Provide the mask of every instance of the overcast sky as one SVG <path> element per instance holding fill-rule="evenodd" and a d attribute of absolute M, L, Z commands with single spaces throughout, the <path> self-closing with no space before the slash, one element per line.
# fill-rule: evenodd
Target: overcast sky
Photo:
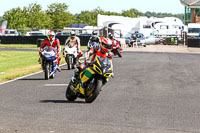
<path fill-rule="evenodd" d="M 142 12 L 150 11 L 151 12 L 174 13 L 172 14 L 183 13 L 184 13 L 184 7 L 180 2 L 180 0 L 2 0 L 0 6 L 0 16 L 1 16 L 5 13 L 3 12 L 10 10 L 10 9 L 19 7 L 22 8 L 25 6 L 27 6 L 32 3 L 36 3 L 41 5 L 43 10 L 47 10 L 47 5 L 49 5 L 56 2 L 59 3 L 65 3 L 70 6 L 69 7 L 69 11 L 73 14 L 80 13 L 81 11 L 94 9 L 98 7 L 106 11 L 109 11 L 121 13 L 122 10 L 127 10 L 133 8 L 134 8 Z"/>

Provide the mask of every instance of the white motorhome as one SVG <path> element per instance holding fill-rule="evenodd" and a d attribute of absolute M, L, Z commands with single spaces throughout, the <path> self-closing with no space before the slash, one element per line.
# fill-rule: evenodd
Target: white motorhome
<path fill-rule="evenodd" d="M 120 16 L 114 16 L 100 15 L 99 13 L 98 18 L 98 26 L 104 27 L 108 27 L 114 29 L 120 29 L 122 32 L 123 36 L 125 36 L 129 33 L 133 33 L 136 31 L 137 31 L 144 34 L 145 38 L 146 37 L 150 36 L 153 32 L 157 31 L 160 35 L 166 34 L 169 35 L 176 34 L 180 35 L 183 29 L 184 25 L 182 21 L 178 18 L 173 17 L 157 18 L 152 17 L 150 18 L 144 17 L 132 18 Z"/>
<path fill-rule="evenodd" d="M 154 26 L 156 31 L 158 31 L 157 34 L 159 36 L 181 36 L 183 29 L 184 31 L 183 26 L 179 25 L 178 25 L 175 23 L 159 23 Z"/>

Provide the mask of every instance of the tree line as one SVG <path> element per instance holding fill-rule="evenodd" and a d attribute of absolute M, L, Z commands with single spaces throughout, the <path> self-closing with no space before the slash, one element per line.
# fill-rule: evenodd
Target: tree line
<path fill-rule="evenodd" d="M 105 11 L 99 8 L 95 8 L 95 9 L 88 11 L 90 10 L 81 11 L 81 13 L 73 15 L 69 10 L 68 8 L 69 6 L 65 3 L 53 3 L 49 5 L 48 6 L 47 10 L 43 11 L 41 5 L 40 5 L 36 3 L 32 3 L 27 7 L 23 7 L 23 9 L 19 8 L 14 8 L 5 12 L 3 16 L 0 19 L 1 22 L 5 20 L 9 21 L 8 22 L 7 28 L 10 29 L 63 29 L 63 28 L 68 26 L 73 23 L 82 23 L 87 24 L 92 26 L 96 26 L 97 24 L 97 16 L 98 14 L 105 15 L 114 15 L 118 16 L 131 17 L 133 18 L 141 16 L 154 17 L 168 17 L 172 16 L 177 17 L 183 20 L 183 14 L 179 14 L 175 15 L 167 13 L 159 13 L 149 12 L 143 13 L 133 8 L 128 10 L 124 10 L 120 13 L 115 12 Z"/>

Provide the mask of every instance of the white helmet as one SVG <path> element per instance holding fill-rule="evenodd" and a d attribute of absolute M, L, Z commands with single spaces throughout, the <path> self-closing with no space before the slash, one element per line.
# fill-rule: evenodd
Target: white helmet
<path fill-rule="evenodd" d="M 55 35 L 54 31 L 52 31 L 50 30 L 47 34 L 47 39 L 48 37 L 49 41 L 54 41 L 55 39 Z"/>
<path fill-rule="evenodd" d="M 76 35 L 75 31 L 71 31 L 70 33 L 70 37 L 75 37 Z"/>

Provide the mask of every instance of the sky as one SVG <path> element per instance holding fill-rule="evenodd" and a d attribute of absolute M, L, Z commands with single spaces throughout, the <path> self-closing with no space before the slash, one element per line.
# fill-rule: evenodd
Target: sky
<path fill-rule="evenodd" d="M 154 12 L 170 13 L 175 14 L 180 13 L 184 13 L 184 7 L 180 2 L 180 0 L 3 0 L 3 2 L 1 2 L 0 9 L 0 16 L 3 16 L 4 12 L 5 12 L 13 8 L 17 8 L 18 7 L 22 8 L 26 6 L 27 7 L 32 3 L 36 3 L 41 5 L 42 6 L 42 10 L 46 10 L 48 5 L 52 4 L 53 3 L 66 3 L 69 7 L 68 11 L 73 14 L 76 14 L 86 10 L 92 10 L 98 7 L 106 11 L 109 11 L 121 13 L 122 10 L 128 10 L 132 8 L 134 8 L 144 13 L 147 11 Z"/>

